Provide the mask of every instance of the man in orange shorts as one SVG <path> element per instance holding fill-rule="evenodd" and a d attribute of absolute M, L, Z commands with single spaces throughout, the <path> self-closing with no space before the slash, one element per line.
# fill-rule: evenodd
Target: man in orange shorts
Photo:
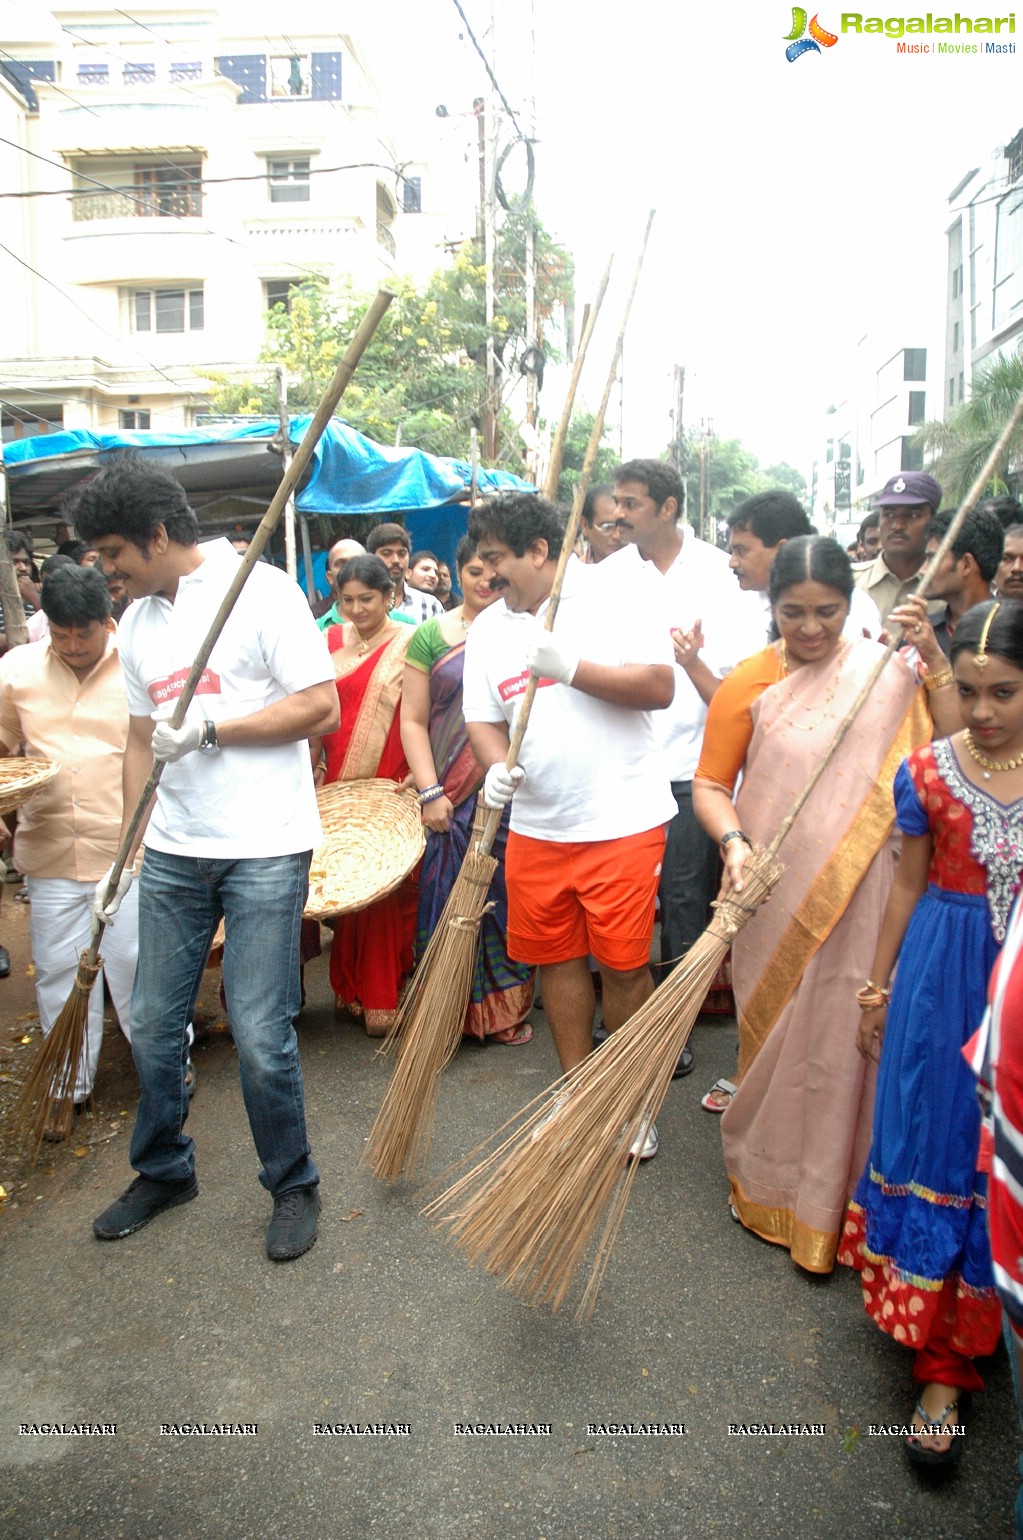
<path fill-rule="evenodd" d="M 466 638 L 462 704 L 472 751 L 486 773 L 484 798 L 491 809 L 513 804 L 506 860 L 509 956 L 543 968 L 544 1005 L 563 1072 L 576 1067 L 591 1049 L 595 997 L 587 956 L 595 956 L 601 973 L 604 1022 L 611 1031 L 625 1024 L 654 988 L 648 964 L 666 825 L 676 810 L 670 783 L 654 738 L 651 712 L 670 706 L 674 691 L 673 650 L 659 590 L 641 568 L 623 582 L 606 576 L 613 562 L 586 567 L 570 559 L 553 635 L 542 629 L 562 540 L 564 523 L 554 506 L 531 493 L 512 493 L 494 499 L 473 512 L 468 529 L 500 600 L 478 616 Z M 518 764 L 505 768 L 514 723 L 531 671 L 540 681 Z M 651 1125 L 639 1156 L 648 1160 L 657 1150 L 657 1131 Z"/>

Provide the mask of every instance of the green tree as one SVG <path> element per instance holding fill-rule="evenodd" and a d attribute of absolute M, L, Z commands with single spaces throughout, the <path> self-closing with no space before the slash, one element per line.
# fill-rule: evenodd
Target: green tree
<path fill-rule="evenodd" d="M 804 475 L 794 467 L 783 461 L 763 469 L 760 473 L 764 486 L 761 490 L 780 489 L 790 492 L 801 502 L 806 502 L 809 490 Z"/>
<path fill-rule="evenodd" d="M 561 470 L 557 490 L 557 501 L 571 507 L 580 478 L 586 451 L 595 421 L 595 413 L 578 412 L 571 420 L 566 438 Z M 605 422 L 589 485 L 594 486 L 611 482 L 619 460 L 616 450 L 606 441 L 610 429 Z"/>
<path fill-rule="evenodd" d="M 482 414 L 486 384 L 485 272 L 476 243 L 468 242 L 421 292 L 408 278 L 395 281 L 396 296 L 366 352 L 345 395 L 343 416 L 357 429 L 383 444 L 409 444 L 435 454 L 467 456 L 471 423 Z M 311 280 L 292 290 L 289 309 L 276 305 L 269 315 L 261 360 L 271 367 L 280 363 L 287 369 L 289 410 L 313 410 L 370 299 L 345 279 Z M 504 373 L 510 374 L 526 345 L 524 283 L 525 215 L 509 216 L 500 234 L 495 261 L 494 351 Z M 536 295 L 538 320 L 541 327 L 572 294 L 572 260 L 537 223 Z M 266 382 L 215 380 L 217 410 L 276 412 L 276 389 L 269 375 Z M 508 423 L 505 441 L 514 446 Z"/>
<path fill-rule="evenodd" d="M 997 358 L 984 370 L 975 375 L 969 397 L 955 408 L 944 421 L 929 421 L 915 437 L 914 442 L 923 447 L 931 462 L 931 469 L 942 487 L 947 504 L 960 503 L 980 470 L 1009 418 L 1023 389 L 1023 357 L 1019 351 Z M 986 495 L 996 495 L 1007 490 L 1007 482 L 1001 478 L 1023 462 L 1023 431 L 1021 427 L 1012 438 L 1000 475 L 996 474 L 985 490 Z"/>

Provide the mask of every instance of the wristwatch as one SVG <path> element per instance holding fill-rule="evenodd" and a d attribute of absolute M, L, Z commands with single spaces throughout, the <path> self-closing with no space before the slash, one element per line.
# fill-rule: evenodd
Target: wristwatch
<path fill-rule="evenodd" d="M 215 724 L 207 718 L 203 724 L 203 731 L 198 746 L 198 753 L 213 754 L 219 752 L 219 747 Z"/>

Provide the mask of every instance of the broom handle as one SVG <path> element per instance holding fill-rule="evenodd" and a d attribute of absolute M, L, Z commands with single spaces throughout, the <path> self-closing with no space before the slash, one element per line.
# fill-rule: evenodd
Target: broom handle
<path fill-rule="evenodd" d="M 170 720 L 171 727 L 180 727 L 208 660 L 251 570 L 267 545 L 288 499 L 303 476 L 315 448 L 353 375 L 359 361 L 394 297 L 392 292 L 380 288 L 347 349 L 254 535 L 194 661 Z M 112 897 L 163 771 L 163 762 L 156 762 L 146 782 L 114 861 L 106 895 L 106 902 Z M 94 916 L 94 932 L 90 950 L 91 960 L 95 962 L 104 925 Z"/>
<path fill-rule="evenodd" d="M 555 501 L 560 477 L 566 440 L 577 390 L 588 348 L 608 285 L 614 257 L 612 253 L 608 258 L 593 306 L 587 305 L 584 311 L 582 330 L 571 377 L 558 426 L 553 442 L 542 494 L 548 501 Z"/>
<path fill-rule="evenodd" d="M 1011 438 L 1023 420 L 1023 395 L 1021 393 L 1010 418 L 976 477 L 941 543 L 922 571 L 916 591 L 920 595 L 925 594 L 936 570 L 956 538 L 966 518 L 972 512 L 1006 452 Z M 901 626 L 897 625 L 883 653 L 839 727 L 829 747 L 816 766 L 768 848 L 770 854 L 775 855 L 805 803 L 856 719 L 889 659 L 905 635 Z"/>
<path fill-rule="evenodd" d="M 565 573 L 578 533 L 583 505 L 602 436 L 604 419 L 622 355 L 626 329 L 644 261 L 655 211 L 651 210 L 649 215 L 631 283 L 602 400 L 593 424 L 571 510 L 564 535 L 543 625 L 548 632 L 553 631 Z M 515 767 L 524 737 L 539 681 L 537 677 L 531 673 L 511 738 L 505 765 L 510 770 Z M 491 809 L 478 847 L 482 854 L 489 855 L 504 809 Z"/>

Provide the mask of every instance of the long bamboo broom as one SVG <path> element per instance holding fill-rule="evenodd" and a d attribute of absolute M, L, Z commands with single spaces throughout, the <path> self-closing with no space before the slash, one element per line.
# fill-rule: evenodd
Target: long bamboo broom
<path fill-rule="evenodd" d="M 12 1113 L 12 1131 L 16 1142 L 23 1143 L 35 1156 L 48 1129 L 53 1137 L 62 1138 L 70 1128 L 74 1109 L 74 1087 L 86 1035 L 89 995 L 102 964 L 99 948 L 105 924 L 94 916 L 90 946 L 82 953 L 72 991 L 51 1029 L 37 1049 Z M 217 640 L 252 569 L 266 545 L 292 492 L 298 486 L 315 448 L 377 327 L 394 297 L 390 291 L 379 290 L 342 359 L 272 499 L 194 661 L 170 721 L 179 728 Z M 142 792 L 115 859 L 105 899 L 109 903 L 145 819 L 164 766 L 156 762 Z"/>
<path fill-rule="evenodd" d="M 423 1211 L 448 1231 L 474 1264 L 478 1259 L 514 1293 L 559 1308 L 583 1258 L 596 1239 L 595 1257 L 577 1313 L 581 1321 L 591 1314 L 625 1211 L 637 1163 L 629 1157 L 630 1146 L 645 1134 L 660 1109 L 676 1065 L 716 971 L 731 941 L 767 896 L 783 870 L 775 858 L 782 843 L 853 723 L 902 636 L 897 626 L 886 648 L 768 848 L 757 847 L 745 865 L 743 891 L 719 901 L 710 926 L 639 1011 L 576 1069 L 562 1077 L 493 1136 L 491 1145 L 514 1125 L 514 1132 Z M 997 468 L 1023 415 L 1023 395 L 940 545 L 922 572 L 916 592 L 925 593 L 942 559 Z"/>
<path fill-rule="evenodd" d="M 487 905 L 490 883 L 498 862 L 490 852 L 503 813 L 489 812 L 479 839 L 475 839 L 483 813 L 478 814 L 473 839 L 424 955 L 407 989 L 384 1050 L 398 1044 L 396 1067 L 368 1139 L 363 1158 L 378 1178 L 389 1181 L 414 1174 L 427 1160 L 441 1073 L 457 1051 L 473 980 L 480 924 Z M 596 415 L 565 534 L 544 623 L 547 630 L 553 629 L 564 575 L 578 531 L 582 507 L 602 435 L 603 423 L 624 345 L 624 335 L 642 267 L 654 214 L 651 210 L 633 277 L 601 405 Z M 505 762 L 510 769 L 516 764 L 538 680 L 530 678 Z M 593 325 L 606 289 L 610 262 L 594 305 Z M 581 371 L 584 348 L 593 327 L 581 342 L 574 381 Z"/>

